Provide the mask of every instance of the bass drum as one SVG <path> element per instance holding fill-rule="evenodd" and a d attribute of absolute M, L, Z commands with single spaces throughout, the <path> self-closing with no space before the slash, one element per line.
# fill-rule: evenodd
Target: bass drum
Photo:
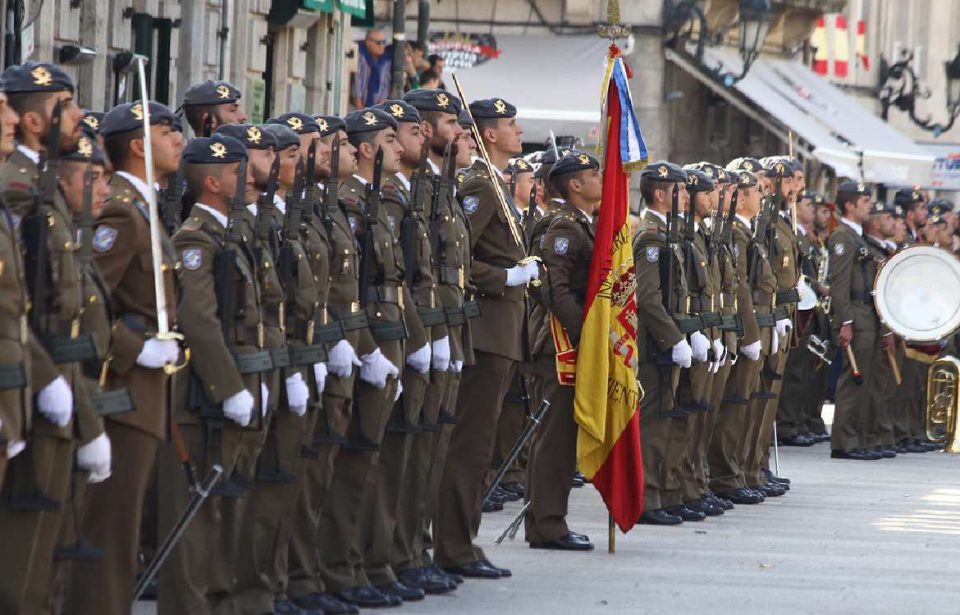
<path fill-rule="evenodd" d="M 818 302 L 816 293 L 810 285 L 806 277 L 802 275 L 798 283 L 797 287 L 799 298 L 797 309 L 803 311 L 814 309 L 817 305 Z"/>
<path fill-rule="evenodd" d="M 937 342 L 951 335 L 960 327 L 960 261 L 951 253 L 938 247 L 926 246 L 914 246 L 899 251 L 883 263 L 876 276 L 874 290 L 876 308 L 883 323 L 895 333 L 910 342 Z"/>

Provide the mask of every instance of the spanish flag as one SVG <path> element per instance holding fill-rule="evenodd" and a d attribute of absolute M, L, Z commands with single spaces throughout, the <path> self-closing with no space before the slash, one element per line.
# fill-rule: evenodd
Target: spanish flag
<path fill-rule="evenodd" d="M 575 403 L 575 419 L 578 425 L 577 457 L 579 468 L 599 491 L 615 523 L 624 533 L 632 528 L 641 515 L 644 484 L 639 432 L 639 409 L 642 393 L 637 377 L 637 331 L 636 281 L 630 234 L 627 175 L 630 169 L 642 167 L 647 159 L 647 151 L 633 107 L 626 68 L 615 44 L 610 46 L 602 96 L 603 120 L 603 193 L 587 287 L 583 325 L 577 356 Z"/>

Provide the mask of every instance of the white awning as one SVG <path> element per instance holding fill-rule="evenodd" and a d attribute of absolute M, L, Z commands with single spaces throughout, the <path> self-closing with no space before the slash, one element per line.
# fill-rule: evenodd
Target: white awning
<path fill-rule="evenodd" d="M 687 55 L 667 49 L 667 57 L 695 76 L 737 107 L 759 121 L 758 115 L 768 115 L 761 123 L 784 140 L 786 129 L 790 129 L 808 144 L 807 151 L 813 157 L 834 168 L 838 175 L 873 183 L 905 185 L 930 185 L 934 159 L 932 155 L 801 63 L 788 60 L 763 57 L 756 59 L 745 77 L 730 88 L 725 87 Z M 704 64 L 737 74 L 741 71 L 742 62 L 736 50 L 725 48 L 706 48 L 704 55 Z"/>
<path fill-rule="evenodd" d="M 596 143 L 599 133 L 600 111 L 600 90 L 609 42 L 594 36 L 496 36 L 500 56 L 473 68 L 457 70 L 467 101 L 500 96 L 518 108 L 518 120 L 524 132 L 523 142 L 542 144 L 548 139 L 550 129 L 556 136 L 569 135 L 579 138 L 585 143 Z M 453 87 L 451 80 L 446 78 L 448 90 Z"/>

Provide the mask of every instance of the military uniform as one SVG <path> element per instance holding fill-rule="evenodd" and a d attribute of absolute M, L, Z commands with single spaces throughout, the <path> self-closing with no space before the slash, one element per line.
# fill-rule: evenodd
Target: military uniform
<path fill-rule="evenodd" d="M 145 368 L 136 362 L 145 342 L 157 332 L 157 309 L 146 190 L 152 190 L 140 179 L 119 170 L 111 178 L 111 195 L 98 221 L 93 243 L 94 259 L 102 276 L 116 319 L 104 386 L 106 390 L 128 389 L 135 411 L 108 416 L 103 422 L 111 441 L 114 469 L 111 479 L 89 487 L 83 526 L 83 535 L 94 544 L 104 549 L 104 559 L 99 562 L 73 567 L 71 601 L 77 612 L 121 613 L 127 611 L 135 582 L 141 523 L 144 501 L 160 445 L 167 439 L 169 378 L 161 368 Z M 175 269 L 179 266 L 167 233 L 161 229 L 162 257 L 165 298 L 171 327 L 175 326 L 176 290 Z M 142 119 L 137 119 L 135 102 L 115 107 L 101 125 L 105 137 L 142 127 Z M 151 124 L 173 122 L 174 115 L 159 103 L 150 103 Z"/>
<path fill-rule="evenodd" d="M 265 348 L 263 317 L 261 311 L 261 282 L 255 266 L 253 248 L 238 226 L 244 224 L 236 211 L 231 218 L 199 201 L 172 240 L 181 263 L 181 296 L 177 309 L 181 330 L 192 353 L 190 368 L 179 373 L 179 398 L 173 418 L 180 429 L 192 461 L 203 475 L 214 462 L 222 465 L 225 478 L 231 475 L 240 463 L 248 460 L 250 440 L 260 439 L 267 407 L 263 373 L 272 370 L 271 354 Z M 181 537 L 160 574 L 160 586 L 167 588 L 159 594 L 158 610 L 159 614 L 233 612 L 234 565 L 239 549 L 241 518 L 238 504 L 245 491 L 227 483 L 207 501 Z M 159 476 L 161 526 L 169 528 L 184 508 L 189 495 L 183 483 L 179 459 L 164 450 Z M 185 164 L 236 163 L 246 159 L 244 144 L 228 136 L 216 135 L 191 141 L 183 153 Z M 217 294 L 217 266 L 224 262 L 231 266 L 220 271 L 220 279 L 232 275 L 235 286 L 234 302 L 221 304 L 229 299 Z M 242 195 L 236 195 L 234 202 L 242 203 Z M 233 263 L 223 254 L 234 256 Z"/>
<path fill-rule="evenodd" d="M 457 569 L 479 565 L 488 567 L 498 576 L 502 573 L 490 566 L 482 549 L 472 543 L 480 526 L 482 486 L 490 466 L 499 414 L 517 363 L 525 358 L 524 344 L 526 309 L 525 293 L 521 286 L 508 286 L 506 269 L 514 267 L 526 256 L 521 237 L 515 237 L 512 230 L 519 227 L 515 210 L 503 211 L 497 193 L 508 194 L 499 170 L 489 168 L 479 159 L 464 178 L 458 196 L 471 226 L 470 241 L 473 257 L 469 276 L 478 289 L 481 315 L 470 322 L 475 364 L 464 369 L 457 400 L 459 422 L 454 427 L 449 448 L 457 453 L 448 460 L 443 473 L 434 527 L 435 559 L 441 567 Z M 504 101 L 498 99 L 470 103 L 474 119 L 515 117 L 516 109 Z"/>
<path fill-rule="evenodd" d="M 871 293 L 876 270 L 876 263 L 862 234 L 862 229 L 856 229 L 845 216 L 827 242 L 830 253 L 829 268 L 829 281 L 832 311 L 832 326 L 836 332 L 846 323 L 853 327 L 852 351 L 864 379 L 869 380 L 869 372 L 879 348 L 879 322 Z M 841 451 L 858 451 L 867 445 L 864 439 L 863 426 L 873 420 L 869 399 L 869 387 L 855 382 L 847 355 L 845 351 L 842 355 L 843 368 L 837 384 L 831 446 L 835 453 Z M 841 186 L 840 191 L 848 191 L 857 194 L 870 194 L 862 185 L 850 182 Z"/>
<path fill-rule="evenodd" d="M 0 190 L 24 242 L 27 263 L 45 249 L 48 266 L 37 284 L 41 294 L 30 296 L 32 332 L 42 344 L 31 349 L 30 380 L 33 390 L 40 391 L 61 376 L 73 391 L 74 407 L 89 402 L 79 387 L 79 361 L 94 358 L 92 345 L 80 333 L 81 308 L 80 277 L 74 258 L 76 236 L 71 215 L 58 189 L 37 202 L 33 192 L 41 171 L 38 154 L 20 144 L 0 170 Z M 0 611 L 13 613 L 25 608 L 26 588 L 37 581 L 49 578 L 62 514 L 68 494 L 73 460 L 75 425 L 71 416 L 64 426 L 53 422 L 39 408 L 23 423 L 29 440 L 28 448 L 8 464 L 0 508 L 0 528 L 4 536 L 4 554 L 11 565 L 0 577 Z M 73 84 L 62 70 L 52 65 L 30 62 L 4 70 L 2 81 L 6 92 L 56 92 L 73 90 Z M 31 230 L 46 227 L 44 248 L 30 244 Z M 42 502 L 37 500 L 34 489 L 48 497 Z"/>
<path fill-rule="evenodd" d="M 566 383 L 561 384 L 554 370 L 553 378 L 546 378 L 543 383 L 544 398 L 552 403 L 531 444 L 526 498 L 530 505 L 525 519 L 526 539 L 532 546 L 561 546 L 565 548 L 593 548 L 586 540 L 573 540 L 566 522 L 567 504 L 576 468 L 576 445 L 578 428 L 574 416 L 574 387 Z M 585 296 L 595 237 L 594 222 L 587 214 L 570 203 L 565 203 L 557 212 L 543 237 L 542 246 L 534 246 L 533 254 L 541 257 L 547 274 L 540 296 L 551 317 L 561 325 L 573 347 L 578 346 L 585 306 Z M 565 157 L 552 168 L 550 177 L 599 168 L 599 162 L 584 154 Z M 554 369 L 556 348 L 552 339 L 536 345 L 545 353 L 535 358 L 537 364 L 548 363 L 545 369 Z M 550 328 L 541 330 L 540 335 L 551 336 Z"/>

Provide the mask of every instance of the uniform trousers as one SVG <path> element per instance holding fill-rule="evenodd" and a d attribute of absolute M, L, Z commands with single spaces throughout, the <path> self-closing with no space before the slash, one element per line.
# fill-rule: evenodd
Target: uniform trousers
<path fill-rule="evenodd" d="M 749 399 L 756 386 L 762 365 L 763 357 L 756 361 L 752 361 L 745 356 L 740 355 L 733 366 L 722 395 L 708 458 L 710 469 L 710 490 L 717 493 L 733 490 L 745 486 L 744 461 L 744 451 L 750 423 Z"/>
<path fill-rule="evenodd" d="M 443 568 L 466 565 L 486 558 L 482 549 L 472 543 L 479 530 L 482 511 L 483 486 L 490 467 L 499 416 L 503 406 L 503 400 L 514 373 L 516 362 L 510 358 L 482 351 L 475 351 L 475 364 L 464 368 L 457 401 L 459 422 L 453 428 L 449 447 L 457 453 L 448 459 L 441 480 L 434 525 L 435 562 Z"/>
<path fill-rule="evenodd" d="M 852 376 L 851 367 L 846 349 L 841 353 L 842 369 L 837 385 L 834 418 L 831 437 L 831 449 L 836 450 L 853 450 L 862 448 L 867 445 L 863 430 L 873 421 L 873 410 L 870 404 L 870 393 L 868 385 L 870 378 L 869 370 L 873 367 L 876 354 L 880 351 L 877 322 L 875 316 L 861 309 L 855 315 L 851 345 L 855 358 L 864 380 L 863 384 L 856 384 Z"/>
<path fill-rule="evenodd" d="M 652 363 L 640 362 L 638 378 L 645 394 L 640 407 L 640 425 L 642 456 L 644 469 L 644 493 L 643 510 L 650 511 L 663 508 L 666 504 L 661 501 L 661 495 L 664 489 L 664 461 L 667 457 L 672 419 L 668 417 L 674 410 L 675 383 L 679 380 L 679 369 L 672 367 L 659 367 Z M 661 369 L 670 371 L 670 379 L 662 378 Z"/>

